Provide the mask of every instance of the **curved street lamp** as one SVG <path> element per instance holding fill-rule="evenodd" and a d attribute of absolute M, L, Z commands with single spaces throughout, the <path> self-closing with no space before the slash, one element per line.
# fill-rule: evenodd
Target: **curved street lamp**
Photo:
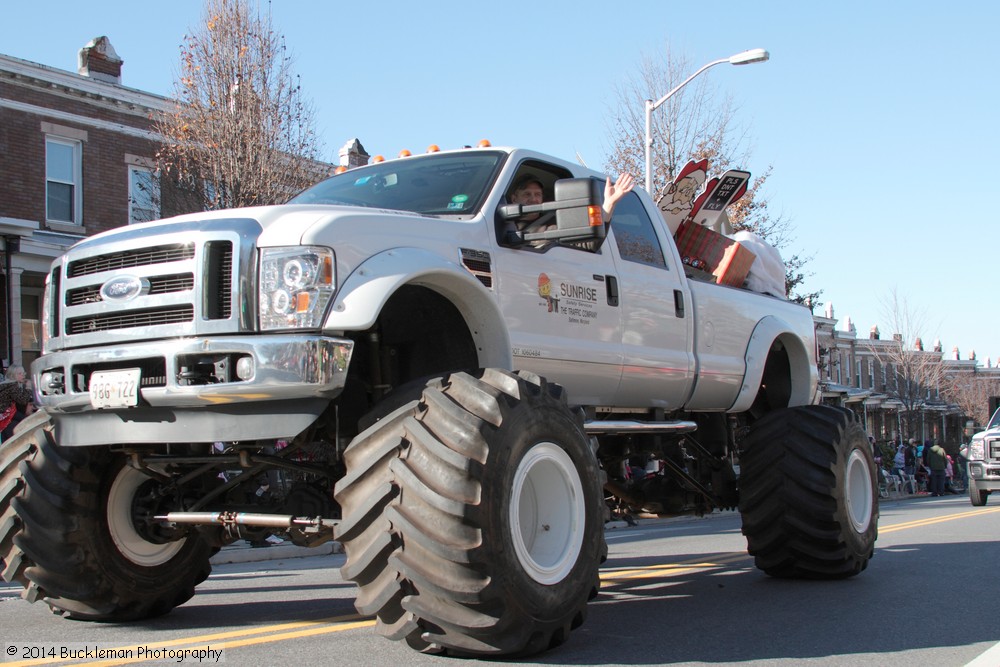
<path fill-rule="evenodd" d="M 663 104 L 672 96 L 704 71 L 716 65 L 727 63 L 734 65 L 741 65 L 767 61 L 770 54 L 764 49 L 759 48 L 741 52 L 726 58 L 710 62 L 699 69 L 661 98 L 655 102 L 649 99 L 645 100 L 645 184 L 647 192 L 652 196 L 652 156 L 651 151 L 653 142 L 651 131 L 652 112 Z"/>

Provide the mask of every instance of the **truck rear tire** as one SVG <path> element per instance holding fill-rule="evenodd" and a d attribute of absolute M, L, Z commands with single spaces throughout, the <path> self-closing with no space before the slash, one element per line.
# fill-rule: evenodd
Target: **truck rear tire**
<path fill-rule="evenodd" d="M 980 490 L 976 487 L 975 480 L 970 477 L 968 483 L 968 489 L 970 501 L 973 506 L 985 506 L 990 492 Z"/>
<path fill-rule="evenodd" d="M 569 409 L 561 389 L 533 375 L 487 369 L 474 375 L 459 373 L 429 382 L 420 398 L 394 411 L 355 438 L 345 452 L 348 473 L 336 486 L 335 497 L 344 510 L 337 536 L 348 554 L 341 575 L 359 584 L 358 611 L 378 616 L 378 632 L 420 650 L 463 656 L 527 656 L 561 644 L 584 619 L 588 600 L 597 595 L 599 563 L 606 552 L 603 531 L 603 497 L 597 460 L 582 429 L 582 418 Z"/>
<path fill-rule="evenodd" d="M 865 569 L 874 551 L 878 516 L 876 471 L 872 450 L 864 430 L 853 414 L 846 410 L 824 406 L 801 406 L 775 411 L 765 416 L 752 426 L 740 455 L 740 509 L 749 553 L 754 556 L 757 567 L 771 576 L 787 578 L 836 579 L 855 575 Z"/>
<path fill-rule="evenodd" d="M 195 533 L 174 541 L 144 537 L 134 526 L 133 512 L 142 511 L 142 500 L 136 494 L 148 492 L 153 479 L 128 465 L 126 457 L 98 447 L 62 448 L 54 440 L 51 422 L 43 411 L 24 421 L 15 436 L 0 445 L 0 564 L 3 580 L 24 586 L 22 597 L 32 602 L 43 600 L 56 612 L 76 619 L 98 621 L 130 621 L 162 615 L 191 598 L 197 585 L 209 575 L 212 546 Z"/>

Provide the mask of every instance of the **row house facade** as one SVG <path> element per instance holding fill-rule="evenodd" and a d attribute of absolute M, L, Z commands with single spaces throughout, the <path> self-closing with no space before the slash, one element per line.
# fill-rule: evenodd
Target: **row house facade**
<path fill-rule="evenodd" d="M 183 211 L 170 209 L 171 196 L 163 196 L 155 159 L 160 144 L 152 119 L 169 108 L 170 99 L 121 85 L 123 62 L 107 39 L 101 36 L 79 50 L 77 72 L 66 71 L 0 54 L 0 238 L 3 255 L 3 284 L 0 296 L 3 300 L 3 363 L 28 366 L 41 352 L 41 296 L 49 264 L 80 238 L 124 225 L 151 220 Z"/>
<path fill-rule="evenodd" d="M 884 338 L 876 325 L 866 336 L 859 338 L 853 323 L 847 318 L 842 329 L 837 327 L 839 321 L 834 315 L 833 305 L 828 303 L 823 315 L 814 315 L 821 397 L 824 403 L 848 408 L 856 413 L 869 433 L 879 442 L 896 443 L 903 439 L 913 438 L 920 442 L 931 440 L 954 446 L 966 441 L 980 424 L 975 424 L 957 404 L 947 402 L 940 383 L 920 378 L 942 378 L 967 377 L 974 380 L 1000 380 L 1000 367 L 982 366 L 973 352 L 968 359 L 961 359 L 957 347 L 946 355 L 937 340 L 926 350 L 919 337 L 903 355 L 903 340 L 897 333 Z M 930 368 L 914 379 L 906 377 L 914 367 Z M 900 359 L 905 356 L 907 363 L 901 367 Z"/>

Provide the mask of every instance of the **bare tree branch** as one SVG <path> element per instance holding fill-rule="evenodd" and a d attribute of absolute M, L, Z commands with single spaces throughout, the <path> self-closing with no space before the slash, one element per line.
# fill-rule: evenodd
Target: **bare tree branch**
<path fill-rule="evenodd" d="M 921 334 L 926 318 L 924 311 L 915 309 L 894 288 L 882 302 L 882 318 L 890 324 L 892 336 L 889 340 L 867 339 L 864 344 L 882 366 L 887 369 L 884 393 L 902 404 L 910 434 L 915 433 L 917 421 L 921 412 L 931 397 L 941 388 L 944 375 L 940 349 L 925 350 Z"/>
<path fill-rule="evenodd" d="M 709 159 L 711 178 L 733 167 L 744 168 L 750 157 L 748 132 L 734 123 L 736 109 L 731 96 L 719 96 L 709 76 L 693 80 L 654 112 L 651 121 L 651 134 L 654 139 L 652 154 L 652 197 L 657 200 L 689 160 Z M 656 100 L 686 79 L 695 68 L 688 58 L 674 53 L 667 44 L 659 57 L 644 56 L 638 72 L 616 87 L 617 107 L 610 110 L 606 125 L 612 140 L 610 155 L 605 165 L 606 172 L 641 174 L 645 169 L 645 99 Z M 790 220 L 783 216 L 772 216 L 768 209 L 769 202 L 761 189 L 773 170 L 769 167 L 764 173 L 754 177 L 745 195 L 728 209 L 735 230 L 749 230 L 780 250 L 786 248 L 792 240 Z M 794 254 L 786 262 L 786 293 L 797 302 L 816 302 L 820 293 L 799 294 L 800 286 L 809 274 L 802 270 L 811 257 Z"/>
<path fill-rule="evenodd" d="M 949 401 L 959 406 L 965 415 L 973 419 L 976 425 L 985 426 L 991 416 L 989 412 L 990 398 L 1000 396 L 1000 379 L 980 377 L 974 372 L 958 372 L 956 373 L 946 373 L 942 381 L 942 393 L 947 396 Z"/>
<path fill-rule="evenodd" d="M 326 175 L 325 166 L 317 161 L 318 145 L 311 106 L 304 100 L 298 79 L 291 73 L 292 58 L 281 35 L 273 28 L 269 11 L 262 14 L 258 6 L 244 0 L 206 0 L 202 23 L 186 37 L 181 49 L 181 74 L 175 85 L 176 108 L 160 120 L 158 129 L 166 139 L 158 157 L 162 169 L 187 188 L 199 209 L 224 208 L 279 203 Z"/>

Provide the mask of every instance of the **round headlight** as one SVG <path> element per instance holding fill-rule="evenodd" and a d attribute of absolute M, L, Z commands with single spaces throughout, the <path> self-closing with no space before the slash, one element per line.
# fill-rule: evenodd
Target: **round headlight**
<path fill-rule="evenodd" d="M 272 293 L 271 298 L 271 305 L 273 312 L 280 314 L 288 314 L 291 303 L 291 299 L 289 294 L 287 291 L 279 289 Z"/>
<path fill-rule="evenodd" d="M 299 286 L 303 283 L 305 271 L 301 262 L 297 258 L 289 261 L 284 265 L 283 274 L 283 280 L 286 286 L 294 288 Z"/>

